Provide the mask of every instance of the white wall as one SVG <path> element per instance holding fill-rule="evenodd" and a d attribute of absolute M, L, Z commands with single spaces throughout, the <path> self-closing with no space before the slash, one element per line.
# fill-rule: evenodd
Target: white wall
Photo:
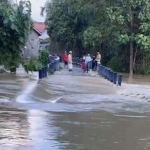
<path fill-rule="evenodd" d="M 40 37 L 39 35 L 39 38 L 44 40 L 45 39 L 49 38 L 49 34 L 48 36 L 47 31 L 46 29 L 45 32 L 44 31 Z"/>
<path fill-rule="evenodd" d="M 30 34 L 27 42 L 26 43 L 26 48 L 24 52 L 24 57 L 38 57 L 39 49 L 39 45 L 40 43 L 39 38 L 39 34 L 34 30 L 32 30 L 31 34 Z"/>

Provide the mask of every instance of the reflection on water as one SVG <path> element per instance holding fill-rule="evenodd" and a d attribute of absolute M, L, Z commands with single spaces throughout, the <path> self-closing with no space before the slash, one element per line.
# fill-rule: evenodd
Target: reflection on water
<path fill-rule="evenodd" d="M 149 85 L 150 85 L 150 76 L 148 75 L 133 75 L 133 78 L 131 82 L 129 83 L 136 84 Z M 127 74 L 123 74 L 123 80 L 124 82 L 128 82 L 129 75 Z"/>
<path fill-rule="evenodd" d="M 0 146 L 4 150 L 47 150 L 51 149 L 58 150 L 97 150 L 101 149 L 108 150 L 142 150 L 150 148 L 150 125 L 149 127 L 150 118 L 146 116 L 142 116 L 136 113 L 131 116 L 129 114 L 125 115 L 111 114 L 104 111 L 95 112 L 73 113 L 52 113 L 36 110 L 25 111 L 7 110 L 2 110 L 0 116 Z"/>
<path fill-rule="evenodd" d="M 123 95 L 114 93 L 117 88 L 113 88 L 105 81 L 98 78 L 94 78 L 79 76 L 58 76 L 60 75 L 53 76 L 48 80 L 43 80 L 37 83 L 37 76 L 33 74 L 28 78 L 23 74 L 19 75 L 0 75 L 0 102 L 7 102 L 3 100 L 8 100 L 7 103 L 0 103 L 0 148 L 3 150 L 79 150 L 150 150 L 150 104 L 136 99 L 136 97 L 127 97 L 125 91 Z M 128 90 L 125 85 L 122 89 L 134 92 L 138 91 L 142 87 L 138 86 L 132 86 Z M 148 87 L 141 86 L 147 90 L 142 89 L 143 91 L 148 92 Z"/>
<path fill-rule="evenodd" d="M 59 144 L 55 138 L 55 134 L 61 130 L 59 127 L 56 127 L 52 126 L 53 120 L 53 115 L 42 111 L 36 110 L 31 110 L 27 112 L 28 116 L 28 120 L 29 124 L 28 138 L 31 139 L 30 145 L 31 145 L 34 150 L 39 150 L 46 149 L 44 150 L 54 147 L 56 150 L 59 149 Z"/>
<path fill-rule="evenodd" d="M 2 149 L 7 150 L 7 148 L 11 150 L 10 148 L 12 148 L 12 150 L 16 147 L 21 146 L 27 145 L 26 144 L 28 140 L 27 129 L 28 131 L 28 125 L 26 115 L 27 114 L 23 111 L 15 111 L 11 109 L 10 110 L 6 110 L 2 108 L 1 107 L 0 116 L 0 135 L 1 139 L 0 140 L 0 144 L 2 148 Z"/>

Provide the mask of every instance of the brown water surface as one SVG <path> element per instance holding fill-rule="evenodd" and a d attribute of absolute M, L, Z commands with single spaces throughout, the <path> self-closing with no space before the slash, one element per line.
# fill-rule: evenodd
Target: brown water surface
<path fill-rule="evenodd" d="M 84 75 L 76 68 L 73 73 L 68 73 L 66 69 L 48 78 L 38 82 L 36 73 L 27 77 L 23 72 L 16 75 L 0 75 L 0 149 L 3 150 L 79 150 L 150 150 L 150 105 L 148 102 L 144 102 L 131 97 L 127 98 L 126 96 L 117 94 L 121 88 L 112 86 L 109 82 L 99 77 L 91 77 L 87 75 Z M 140 89 L 139 85 L 136 86 Z M 121 89 L 124 90 L 125 86 Z M 141 85 L 141 91 L 143 90 Z"/>

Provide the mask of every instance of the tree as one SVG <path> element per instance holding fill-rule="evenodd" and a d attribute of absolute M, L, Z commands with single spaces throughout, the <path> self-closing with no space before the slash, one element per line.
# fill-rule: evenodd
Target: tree
<path fill-rule="evenodd" d="M 7 1 L 3 1 L 0 5 L 0 46 L 1 44 L 0 51 L 0 58 L 1 62 L 0 63 L 2 64 L 8 69 L 15 72 L 16 68 L 20 62 L 21 58 L 21 51 L 24 46 L 29 34 L 32 27 L 31 14 L 31 6 L 30 1 L 20 1 L 19 5 L 15 4 L 10 3 L 12 2 Z"/>
<path fill-rule="evenodd" d="M 41 63 L 43 67 L 47 67 L 47 65 L 49 62 L 49 52 L 46 50 L 41 50 L 39 54 L 39 58 L 38 58 L 40 63 Z"/>
<path fill-rule="evenodd" d="M 82 6 L 84 2 L 83 0 L 81 1 L 73 1 L 65 0 L 63 1 L 59 0 L 55 0 L 57 1 L 53 1 L 46 7 L 48 7 L 47 11 L 47 15 L 46 24 L 48 28 L 48 33 L 51 39 L 51 42 L 57 43 L 61 48 L 66 49 L 72 49 L 72 51 L 77 52 L 77 53 L 82 51 L 83 48 L 84 50 L 83 41 L 83 33 L 84 29 L 88 26 L 88 19 L 84 9 L 82 9 Z"/>
<path fill-rule="evenodd" d="M 150 39 L 149 35 L 150 29 L 150 0 L 116 0 L 118 1 L 110 0 L 82 0 L 78 1 L 74 0 L 52 0 L 52 2 L 47 3 L 46 6 L 47 17 L 46 18 L 46 24 L 49 36 L 54 49 L 55 44 L 58 49 L 66 50 L 71 48 L 76 54 L 81 55 L 83 51 L 87 51 L 94 54 L 96 50 L 97 51 L 101 51 L 102 55 L 102 63 L 105 65 L 110 66 L 117 71 L 130 72 L 130 80 L 132 77 L 134 72 L 138 73 L 135 69 L 137 58 L 141 54 L 148 53 L 150 48 Z M 143 66 L 142 65 L 143 60 L 141 60 L 139 65 Z"/>
<path fill-rule="evenodd" d="M 130 69 L 130 74 L 129 79 L 131 80 L 133 76 L 133 72 L 135 64 L 136 56 L 138 50 L 149 50 L 150 48 L 150 38 L 149 34 L 150 30 L 150 24 L 149 26 L 150 20 L 150 1 L 148 0 L 140 0 L 132 1 L 134 0 L 129 0 L 121 1 L 121 0 L 113 6 L 107 8 L 107 13 L 110 20 L 113 25 L 117 27 L 117 33 L 115 38 L 117 38 L 120 43 L 118 44 L 124 44 L 129 46 L 130 52 L 130 66 L 129 71 Z"/>

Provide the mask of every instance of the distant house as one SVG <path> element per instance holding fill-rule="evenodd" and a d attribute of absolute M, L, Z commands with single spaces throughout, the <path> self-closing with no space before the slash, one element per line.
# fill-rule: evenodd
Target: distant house
<path fill-rule="evenodd" d="M 49 48 L 49 37 L 47 33 L 47 30 L 45 30 L 39 38 L 40 40 L 40 50 L 44 50 Z"/>
<path fill-rule="evenodd" d="M 48 50 L 49 48 L 49 41 L 45 39 L 46 40 L 40 40 L 40 50 Z"/>
<path fill-rule="evenodd" d="M 41 42 L 40 38 L 41 36 L 43 41 L 44 37 L 48 38 L 48 35 L 46 35 L 47 32 L 46 31 L 45 24 L 43 23 L 35 22 L 33 25 L 33 29 L 30 34 L 28 38 L 28 42 L 27 40 L 25 48 L 24 50 L 23 57 L 28 58 L 37 58 L 39 54 L 39 50 L 41 49 L 41 45 L 44 45 Z M 45 44 L 49 44 L 48 42 Z"/>

